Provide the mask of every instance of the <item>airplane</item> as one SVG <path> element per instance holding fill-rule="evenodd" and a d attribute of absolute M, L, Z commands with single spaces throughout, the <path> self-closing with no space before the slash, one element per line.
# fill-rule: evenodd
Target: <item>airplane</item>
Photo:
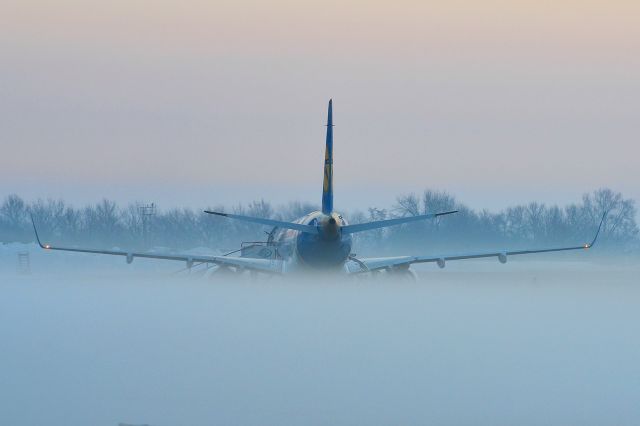
<path fill-rule="evenodd" d="M 358 258 L 352 252 L 352 234 L 455 214 L 455 210 L 355 224 L 349 224 L 343 216 L 334 210 L 333 201 L 333 134 L 332 99 L 328 105 L 328 111 L 324 166 L 324 174 L 321 211 L 314 211 L 292 222 L 205 210 L 207 214 L 268 226 L 272 228 L 267 241 L 260 245 L 261 250 L 240 250 L 240 255 L 205 256 L 186 254 L 161 254 L 157 253 L 65 247 L 42 243 L 32 218 L 33 227 L 39 246 L 46 250 L 53 250 L 121 256 L 129 263 L 138 258 L 183 261 L 190 270 L 195 265 L 217 266 L 216 270 L 241 273 L 247 271 L 255 275 L 259 273 L 280 275 L 293 272 L 308 271 L 332 271 L 350 275 L 373 274 L 383 271 L 393 276 L 415 278 L 410 265 L 422 263 L 436 263 L 438 267 L 444 268 L 447 262 L 466 259 L 497 258 L 503 265 L 510 256 L 579 250 L 587 250 L 594 247 L 607 213 L 602 216 L 594 238 L 590 243 L 574 246 L 520 250 L 496 250 L 487 252 L 369 258 Z"/>

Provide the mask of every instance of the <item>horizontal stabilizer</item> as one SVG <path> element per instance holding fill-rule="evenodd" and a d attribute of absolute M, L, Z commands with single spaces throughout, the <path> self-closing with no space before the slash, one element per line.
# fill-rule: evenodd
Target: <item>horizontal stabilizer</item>
<path fill-rule="evenodd" d="M 300 224 L 291 222 L 281 221 L 270 219 L 246 216 L 205 210 L 204 212 L 209 214 L 216 215 L 238 220 L 266 225 L 286 229 L 290 229 L 311 234 L 318 234 L 319 232 L 316 226 Z"/>
<path fill-rule="evenodd" d="M 414 216 L 391 219 L 344 226 L 341 228 L 343 234 L 348 234 L 393 226 L 416 221 L 430 219 L 450 214 L 457 213 L 457 210 L 446 212 Z"/>

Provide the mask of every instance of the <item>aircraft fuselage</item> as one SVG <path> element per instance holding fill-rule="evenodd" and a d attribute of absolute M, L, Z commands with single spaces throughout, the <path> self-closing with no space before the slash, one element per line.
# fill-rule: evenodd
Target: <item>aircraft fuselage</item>
<path fill-rule="evenodd" d="M 293 267 L 307 267 L 315 269 L 341 269 L 351 253 L 352 243 L 351 234 L 344 235 L 341 231 L 341 227 L 347 225 L 346 220 L 338 213 L 325 214 L 317 211 L 308 214 L 294 222 L 296 223 L 318 227 L 318 234 L 313 234 L 284 229 L 277 229 L 274 236 L 274 242 L 277 246 L 279 256 Z"/>

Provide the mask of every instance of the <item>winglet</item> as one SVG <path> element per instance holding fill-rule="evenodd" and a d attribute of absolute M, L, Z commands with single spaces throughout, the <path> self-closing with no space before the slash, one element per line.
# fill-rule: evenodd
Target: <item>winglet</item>
<path fill-rule="evenodd" d="M 33 215 L 31 215 L 30 214 L 33 227 L 37 242 L 40 247 L 44 249 L 48 249 L 51 247 L 48 245 L 44 245 L 42 244 L 40 239 L 36 228 L 34 218 L 33 220 Z"/>
<path fill-rule="evenodd" d="M 587 249 L 591 248 L 595 245 L 603 224 L 606 218 L 608 212 L 606 210 L 603 214 L 603 215 L 598 228 L 596 234 L 594 238 L 590 244 L 586 244 L 585 247 Z"/>

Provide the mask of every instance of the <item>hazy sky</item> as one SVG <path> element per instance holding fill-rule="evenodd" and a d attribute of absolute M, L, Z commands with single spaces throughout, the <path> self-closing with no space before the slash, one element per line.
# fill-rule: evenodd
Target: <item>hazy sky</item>
<path fill-rule="evenodd" d="M 326 102 L 334 97 L 336 206 L 350 208 L 392 204 L 395 194 L 430 187 L 449 190 L 476 207 L 496 208 L 533 199 L 550 202 L 576 201 L 582 192 L 607 185 L 640 201 L 640 2 L 635 1 L 320 1 L 28 1 L 4 0 L 0 5 L 0 197 L 14 191 L 29 197 L 62 197 L 77 202 L 96 201 L 105 196 L 123 201 L 139 199 L 173 206 L 244 202 L 261 197 L 278 201 L 294 198 L 320 202 Z"/>

